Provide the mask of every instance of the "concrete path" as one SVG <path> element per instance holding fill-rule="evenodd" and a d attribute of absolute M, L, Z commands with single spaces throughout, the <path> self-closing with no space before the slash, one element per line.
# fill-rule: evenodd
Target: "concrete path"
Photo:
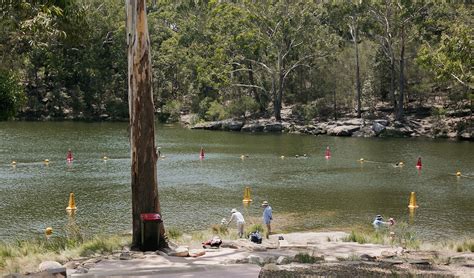
<path fill-rule="evenodd" d="M 126 260 L 122 260 L 118 257 L 101 259 L 88 267 L 88 273 L 79 274 L 76 269 L 68 269 L 68 277 L 188 277 L 224 277 L 228 278 L 237 277 L 258 277 L 260 270 L 260 265 L 275 261 L 281 256 L 291 257 L 300 252 L 309 252 L 313 255 L 322 256 L 327 261 L 332 261 L 356 255 L 366 254 L 372 256 L 380 256 L 382 252 L 397 252 L 396 248 L 388 246 L 342 242 L 342 238 L 348 235 L 342 232 L 330 232 L 328 233 L 298 233 L 273 235 L 261 245 L 254 244 L 247 240 L 237 240 L 232 242 L 233 248 L 207 249 L 205 255 L 197 258 L 187 257 L 176 257 L 163 255 L 158 255 L 154 253 L 135 253 Z M 284 240 L 279 240 L 279 236 L 283 236 Z"/>
<path fill-rule="evenodd" d="M 260 269 L 259 265 L 237 264 L 228 264 L 225 262 L 230 262 L 247 257 L 249 253 L 240 251 L 233 249 L 223 248 L 218 250 L 213 250 L 209 252 L 204 256 L 196 258 L 186 257 L 182 257 L 162 256 L 154 254 L 143 255 L 142 258 L 126 260 L 102 260 L 96 263 L 88 272 L 83 274 L 77 273 L 73 270 L 68 270 L 68 277 L 84 278 L 89 277 L 187 277 L 230 277 L 258 277 Z"/>

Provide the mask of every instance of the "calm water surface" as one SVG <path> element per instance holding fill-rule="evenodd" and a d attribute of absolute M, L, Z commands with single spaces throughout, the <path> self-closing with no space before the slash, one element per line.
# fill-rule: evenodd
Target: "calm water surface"
<path fill-rule="evenodd" d="M 292 215 L 303 221 L 299 229 L 333 229 L 358 225 L 370 225 L 375 213 L 393 217 L 399 221 L 411 222 L 407 207 L 409 193 L 416 190 L 419 205 L 411 225 L 422 238 L 432 240 L 447 238 L 472 237 L 474 233 L 474 145 L 468 142 L 422 139 L 392 139 L 321 137 L 280 134 L 253 134 L 186 130 L 177 126 L 157 125 L 157 142 L 166 158 L 158 162 L 159 189 L 164 219 L 167 225 L 189 230 L 204 229 L 228 216 L 231 208 L 242 208 L 242 194 L 245 186 L 251 186 L 254 201 L 247 210 L 247 214 L 258 216 L 262 212 L 258 205 L 267 199 L 273 207 L 276 223 L 279 214 Z M 60 232 L 68 220 L 65 210 L 69 192 L 74 190 L 78 208 L 76 220 L 85 234 L 128 232 L 131 228 L 131 205 L 129 143 L 126 123 L 22 122 L 1 122 L 0 127 L 0 240 L 31 237 L 42 233 L 45 227 L 51 226 Z M 68 147 L 74 151 L 75 162 L 68 167 L 65 158 Z M 201 144 L 207 150 L 204 162 L 197 159 Z M 421 173 L 414 167 L 419 154 L 424 159 Z M 323 156 L 327 145 L 331 146 L 332 158 L 328 161 Z M 405 168 L 393 167 L 396 161 L 405 161 Z M 459 168 L 466 177 L 457 178 L 454 174 Z M 249 154 L 248 158 L 241 161 L 240 154 Z M 47 167 L 42 163 L 45 158 L 51 160 Z M 10 165 L 12 160 L 18 161 L 16 168 Z M 100 160 L 104 155 L 110 158 L 107 162 Z M 309 158 L 294 158 L 305 153 Z M 362 164 L 357 161 L 363 157 L 367 162 Z"/>

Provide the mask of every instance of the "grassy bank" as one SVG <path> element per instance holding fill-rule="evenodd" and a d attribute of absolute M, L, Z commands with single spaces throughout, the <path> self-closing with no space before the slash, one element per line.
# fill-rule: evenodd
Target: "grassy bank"
<path fill-rule="evenodd" d="M 74 258 L 93 256 L 97 254 L 108 254 L 114 251 L 121 250 L 123 246 L 131 244 L 131 236 L 107 235 L 100 235 L 89 239 L 61 237 L 53 237 L 47 240 L 45 237 L 28 240 L 18 240 L 8 243 L 4 243 L 0 242 L 0 274 L 13 273 L 21 273 L 37 271 L 38 266 L 42 261 L 51 260 L 56 261 L 60 263 L 64 263 Z"/>
<path fill-rule="evenodd" d="M 63 236 L 54 236 L 49 239 L 42 237 L 29 240 L 19 240 L 7 243 L 0 242 L 0 274 L 35 272 L 40 263 L 47 260 L 53 260 L 63 264 L 68 261 L 82 257 L 93 257 L 118 252 L 131 244 L 131 235 L 100 235 L 89 238 L 85 238 L 77 234 L 73 236 L 69 235 Z M 474 239 L 470 238 L 453 241 L 448 240 L 434 243 L 423 242 L 418 239 L 415 232 L 405 223 L 399 223 L 393 227 L 376 230 L 370 227 L 354 227 L 345 240 L 362 244 L 370 243 L 397 246 L 413 250 L 421 249 L 428 250 L 443 250 L 461 252 L 474 252 Z M 167 227 L 167 236 L 170 241 L 179 245 L 186 245 L 192 248 L 201 248 L 201 243 L 217 235 L 225 240 L 233 240 L 238 238 L 236 230 L 232 224 L 228 227 L 224 225 L 214 225 L 206 230 L 186 233 L 179 229 L 172 227 Z M 261 224 L 252 222 L 246 225 L 245 235 L 255 231 L 265 232 Z M 276 228 L 275 232 L 292 232 L 282 228 Z"/>

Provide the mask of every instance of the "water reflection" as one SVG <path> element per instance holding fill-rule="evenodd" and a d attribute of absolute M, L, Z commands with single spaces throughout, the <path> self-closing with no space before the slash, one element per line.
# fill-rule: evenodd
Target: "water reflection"
<path fill-rule="evenodd" d="M 242 208 L 246 216 L 261 218 L 261 201 L 268 200 L 272 205 L 276 224 L 285 224 L 298 229 L 328 229 L 352 226 L 369 226 L 374 214 L 390 215 L 399 221 L 409 222 L 421 237 L 434 240 L 449 236 L 472 236 L 474 208 L 474 178 L 474 149 L 472 143 L 424 139 L 384 139 L 321 137 L 279 134 L 251 134 L 224 132 L 192 131 L 175 126 L 157 126 L 157 143 L 166 157 L 158 160 L 158 178 L 160 198 L 165 224 L 189 230 L 207 228 L 224 218 L 232 208 Z M 0 239 L 7 239 L 12 234 L 21 237 L 28 237 L 35 233 L 43 233 L 45 225 L 62 227 L 70 222 L 63 215 L 69 192 L 74 191 L 80 209 L 75 216 L 75 223 L 88 234 L 103 232 L 119 233 L 131 229 L 130 156 L 127 123 L 51 123 L 1 122 L 0 130 Z M 419 197 L 420 207 L 412 217 L 406 213 L 408 195 L 415 190 Z M 253 202 L 244 207 L 242 195 L 245 186 L 251 186 Z M 74 152 L 74 162 L 66 163 L 64 155 L 70 147 Z M 423 155 L 423 168 L 421 173 L 415 167 L 419 155 Z M 324 150 L 330 145 L 331 159 L 325 159 Z M 205 160 L 199 159 L 201 145 L 205 147 Z M 451 174 L 458 169 L 464 170 L 460 178 Z M 41 161 L 47 157 L 50 162 L 46 168 Z M 294 158 L 306 153 L 308 158 Z M 404 167 L 395 164 L 404 160 Z M 242 161 L 241 154 L 248 155 Z"/>

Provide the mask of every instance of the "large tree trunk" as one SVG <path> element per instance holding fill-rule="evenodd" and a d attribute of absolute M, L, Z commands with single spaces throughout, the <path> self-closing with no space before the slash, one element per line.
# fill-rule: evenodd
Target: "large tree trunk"
<path fill-rule="evenodd" d="M 396 115 L 396 119 L 400 121 L 403 120 L 404 112 L 404 86 L 405 82 L 404 71 L 404 53 L 405 49 L 404 40 L 404 28 L 402 25 L 401 36 L 401 40 L 400 45 L 401 43 L 400 57 L 399 64 L 400 68 L 399 79 L 399 91 L 398 110 Z"/>
<path fill-rule="evenodd" d="M 152 88 L 151 56 L 146 11 L 146 0 L 127 0 L 127 33 L 128 55 L 128 81 L 130 124 L 131 167 L 132 210 L 133 222 L 133 233 L 132 244 L 134 248 L 142 249 L 147 247 L 141 245 L 141 236 L 140 213 L 160 213 L 160 206 L 158 194 L 156 164 L 157 158 L 155 146 L 154 121 L 154 109 Z M 164 234 L 163 227 L 160 234 Z M 165 244 L 164 240 L 159 241 Z M 146 231 L 151 233 L 154 231 Z"/>
<path fill-rule="evenodd" d="M 282 75 L 280 74 L 278 77 L 278 86 L 275 86 L 274 89 L 274 112 L 275 120 L 277 121 L 281 121 L 281 114 L 282 102 L 282 98 L 284 86 L 284 80 Z"/>

